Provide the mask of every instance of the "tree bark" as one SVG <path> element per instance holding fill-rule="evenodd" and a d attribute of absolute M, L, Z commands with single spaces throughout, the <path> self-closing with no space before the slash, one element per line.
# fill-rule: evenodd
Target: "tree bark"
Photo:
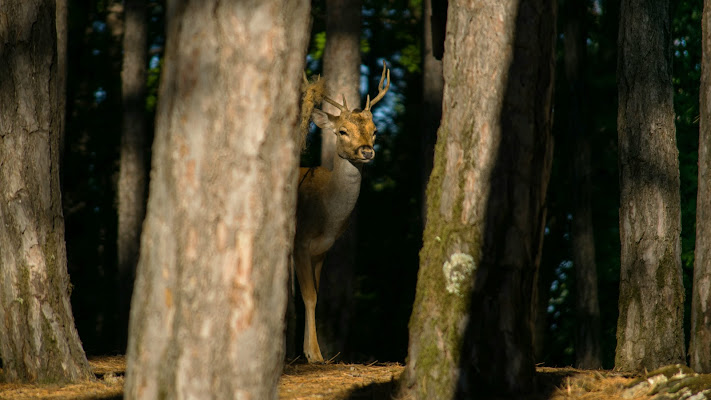
<path fill-rule="evenodd" d="M 595 255 L 595 245 L 592 219 L 591 192 L 590 142 L 585 127 L 585 104 L 584 71 L 586 52 L 585 18 L 586 6 L 585 2 L 565 2 L 566 19 L 564 36 L 565 68 L 568 85 L 569 122 L 568 127 L 572 140 L 574 151 L 570 153 L 573 167 L 573 189 L 572 252 L 576 286 L 576 325 L 575 354 L 577 367 L 584 369 L 601 369 L 600 314 L 597 285 L 597 269 Z"/>
<path fill-rule="evenodd" d="M 327 0 L 326 5 L 327 16 L 326 27 L 326 41 L 323 58 L 323 71 L 326 82 L 326 95 L 341 103 L 342 95 L 346 96 L 349 109 L 361 108 L 360 99 L 360 67 L 361 63 L 360 44 L 361 0 Z M 333 158 L 335 154 L 335 135 L 325 135 L 322 139 L 321 164 L 329 170 L 333 168 Z M 324 103 L 324 111 L 337 115 L 338 109 L 329 104 Z"/>
<path fill-rule="evenodd" d="M 321 349 L 325 357 L 329 358 L 339 353 L 344 354 L 348 335 L 353 306 L 357 237 L 357 209 L 351 214 L 349 227 L 329 251 L 324 262 L 318 296 L 317 321 Z M 326 94 L 341 103 L 343 94 L 350 109 L 363 107 L 360 98 L 360 74 L 361 56 L 360 52 L 361 0 L 327 0 L 326 5 L 327 16 L 326 39 L 323 60 L 324 77 L 326 81 Z M 321 165 L 332 170 L 335 153 L 335 135 L 327 133 L 322 139 Z M 338 116 L 338 109 L 324 102 L 324 110 Z"/>
<path fill-rule="evenodd" d="M 65 138 L 67 90 L 67 85 L 68 71 L 67 67 L 68 39 L 68 27 L 67 0 L 56 0 L 56 15 L 57 55 L 58 97 L 58 109 L 62 112 L 59 130 L 60 137 L 59 142 L 59 167 L 63 167 L 64 148 Z M 60 175 L 60 186 L 62 177 Z"/>
<path fill-rule="evenodd" d="M 442 123 L 438 132 L 434 166 L 427 191 L 428 213 L 414 305 L 410 323 L 409 354 L 402 389 L 414 398 L 474 398 L 478 393 L 496 391 L 514 393 L 530 392 L 534 383 L 534 367 L 531 331 L 531 314 L 535 272 L 539 262 L 545 217 L 544 203 L 552 158 L 551 107 L 553 82 L 555 18 L 554 3 L 548 0 L 526 2 L 490 0 L 477 2 L 450 1 L 443 64 L 445 80 Z"/>
<path fill-rule="evenodd" d="M 0 206 L 0 327 L 0 354 L 3 365 L 2 379 L 14 382 L 55 383 L 69 383 L 93 377 L 75 327 L 69 299 L 71 288 L 67 271 L 64 229 L 59 178 L 59 154 L 64 111 L 60 106 L 64 95 L 63 80 L 59 75 L 54 1 L 7 1 L 3 5 L 3 27 L 0 31 L 0 108 L 0 187 L 2 191 Z"/>
<path fill-rule="evenodd" d="M 702 21 L 702 52 L 700 98 L 700 117 L 698 163 L 698 180 L 696 226 L 695 258 L 690 341 L 689 347 L 690 365 L 697 373 L 711 373 L 711 0 L 705 0 Z"/>
<path fill-rule="evenodd" d="M 140 246 L 140 237 L 145 211 L 145 193 L 147 174 L 145 163 L 145 142 L 146 132 L 145 99 L 147 52 L 147 23 L 145 2 L 141 0 L 126 0 L 124 7 L 123 61 L 122 72 L 123 124 L 122 129 L 119 174 L 117 192 L 118 202 L 118 219 L 117 252 L 118 264 L 120 324 L 127 327 L 131 295 Z M 126 349 L 126 335 L 122 335 L 120 349 Z"/>
<path fill-rule="evenodd" d="M 421 180 L 422 184 L 422 213 L 423 221 L 426 221 L 427 206 L 426 201 L 426 193 L 427 183 L 433 167 L 434 153 L 434 148 L 437 136 L 437 132 L 442 116 L 442 100 L 444 83 L 441 60 L 435 57 L 434 49 L 440 45 L 434 43 L 436 37 L 440 39 L 432 29 L 445 24 L 441 21 L 435 22 L 436 18 L 432 6 L 432 0 L 424 0 L 424 16 L 423 21 L 424 27 L 423 50 L 423 102 L 422 145 L 423 167 Z"/>
<path fill-rule="evenodd" d="M 131 312 L 125 398 L 230 398 L 275 399 L 284 355 L 284 316 L 286 305 L 288 262 L 293 240 L 299 150 L 296 145 L 298 91 L 304 66 L 309 22 L 309 1 L 258 0 L 235 2 L 195 1 L 168 1 L 165 65 L 161 84 L 150 191 Z"/>
<path fill-rule="evenodd" d="M 682 283 L 680 251 L 680 184 L 678 155 L 675 133 L 671 65 L 671 27 L 668 0 L 643 1 L 639 0 L 626 0 L 621 3 L 618 43 L 618 129 L 621 202 L 620 211 L 621 266 L 619 311 L 615 368 L 627 371 L 647 369 L 652 370 L 663 365 L 685 362 L 683 323 L 684 290 Z"/>

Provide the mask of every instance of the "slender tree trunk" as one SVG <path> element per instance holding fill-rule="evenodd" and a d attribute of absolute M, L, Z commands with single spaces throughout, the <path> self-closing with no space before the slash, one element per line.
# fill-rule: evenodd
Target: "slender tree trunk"
<path fill-rule="evenodd" d="M 325 357 L 329 358 L 345 350 L 353 307 L 357 235 L 357 210 L 353 210 L 349 227 L 328 252 L 321 275 L 321 283 L 319 288 L 317 321 L 321 349 Z M 327 95 L 341 103 L 343 94 L 350 109 L 364 107 L 360 102 L 360 74 L 361 56 L 360 52 L 361 0 L 327 0 L 326 5 L 327 16 L 326 41 L 323 61 Z M 332 170 L 335 153 L 335 135 L 327 134 L 322 139 L 322 148 L 321 165 Z M 328 103 L 324 103 L 325 111 L 338 115 L 339 111 Z"/>
<path fill-rule="evenodd" d="M 445 40 L 436 33 L 437 27 L 446 22 L 437 20 L 438 15 L 433 13 L 432 0 L 425 0 L 423 21 L 424 27 L 424 34 L 423 43 L 424 47 L 423 66 L 423 96 L 422 153 L 423 157 L 422 184 L 422 213 L 423 221 L 426 221 L 427 206 L 426 201 L 426 187 L 433 167 L 434 151 L 438 128 L 442 117 L 442 100 L 444 83 L 441 60 L 435 57 L 434 48 L 440 44 L 435 45 L 434 41 Z"/>
<path fill-rule="evenodd" d="M 56 6 L 54 1 L 22 0 L 3 2 L 3 27 L 0 31 L 0 122 L 0 255 L 0 353 L 3 365 L 3 379 L 9 381 L 66 383 L 92 378 L 91 372 L 75 328 L 69 299 L 71 288 L 67 272 L 64 227 L 59 179 L 59 154 L 64 112 L 60 107 L 64 93 L 58 65 L 57 36 L 55 21 Z"/>
<path fill-rule="evenodd" d="M 551 123 L 555 20 L 554 3 L 549 0 L 521 2 L 515 1 L 488 0 L 479 2 L 450 1 L 443 64 L 445 81 L 442 123 L 438 132 L 434 166 L 428 187 L 428 214 L 414 306 L 411 318 L 408 362 L 401 388 L 415 399 L 472 398 L 483 392 L 497 391 L 513 393 L 530 392 L 534 383 L 534 367 L 531 331 L 531 313 L 535 271 L 539 262 L 545 217 L 544 203 L 552 156 Z"/>
<path fill-rule="evenodd" d="M 569 129 L 574 149 L 571 153 L 574 177 L 573 194 L 574 199 L 572 229 L 572 249 L 576 283 L 576 330 L 575 349 L 576 363 L 579 368 L 588 369 L 601 368 L 600 315 L 597 287 L 597 272 L 591 202 L 591 188 L 590 145 L 588 136 L 585 130 L 585 93 L 583 72 L 585 64 L 586 52 L 585 16 L 586 3 L 573 1 L 565 3 L 566 20 L 564 36 L 565 58 L 565 69 L 569 88 L 568 97 L 569 111 L 568 115 Z"/>
<path fill-rule="evenodd" d="M 146 133 L 145 96 L 147 53 L 147 34 L 146 3 L 141 0 L 126 0 L 124 7 L 125 32 L 123 38 L 122 99 L 123 97 L 123 119 L 118 187 L 118 220 L 117 249 L 118 265 L 120 321 L 121 326 L 128 326 L 128 316 L 134 278 L 139 255 L 141 230 L 145 213 L 145 193 L 147 174 L 145 163 L 145 141 Z M 120 348 L 125 349 L 127 335 L 122 335 Z"/>
<path fill-rule="evenodd" d="M 67 63 L 68 41 L 68 25 L 67 0 L 56 0 L 56 23 L 57 45 L 57 68 L 58 84 L 58 108 L 62 114 L 60 121 L 59 134 L 60 134 L 59 147 L 59 166 L 63 167 L 64 148 L 65 138 L 67 90 L 67 82 L 68 74 Z M 62 177 L 60 175 L 60 186 Z"/>
<path fill-rule="evenodd" d="M 702 21 L 702 54 L 700 97 L 700 116 L 698 166 L 698 179 L 695 256 L 690 343 L 689 347 L 690 365 L 697 373 L 711 373 L 711 0 L 705 0 Z"/>
<path fill-rule="evenodd" d="M 663 365 L 674 363 L 685 363 L 683 324 L 684 290 L 682 284 L 680 252 L 680 205 L 678 153 L 675 134 L 671 66 L 671 36 L 669 6 L 669 0 L 624 0 L 621 5 L 620 18 L 618 72 L 618 96 L 619 100 L 618 123 L 620 179 L 621 196 L 620 201 L 621 272 L 615 368 L 623 370 L 651 370 Z"/>
<path fill-rule="evenodd" d="M 150 192 L 132 303 L 127 362 L 126 398 L 200 398 L 275 399 L 284 355 L 284 317 L 286 305 L 288 261 L 293 239 L 299 150 L 296 145 L 298 90 L 304 65 L 309 22 L 309 1 L 258 0 L 235 2 L 195 1 L 168 1 L 165 65 L 161 83 Z"/>
<path fill-rule="evenodd" d="M 361 0 L 327 0 L 326 5 L 327 16 L 326 31 L 326 42 L 323 59 L 323 70 L 326 81 L 326 92 L 328 96 L 340 102 L 344 94 L 350 109 L 363 107 L 360 103 L 360 73 L 361 57 L 360 52 Z M 333 158 L 335 154 L 335 135 L 325 135 L 322 139 L 321 165 L 331 170 L 333 166 Z M 325 102 L 324 111 L 337 115 L 338 109 Z"/>

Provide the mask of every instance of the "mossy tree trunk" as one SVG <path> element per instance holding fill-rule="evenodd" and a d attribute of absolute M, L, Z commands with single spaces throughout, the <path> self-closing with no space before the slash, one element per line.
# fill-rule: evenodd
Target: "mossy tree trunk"
<path fill-rule="evenodd" d="M 525 393 L 533 388 L 535 371 L 532 346 L 531 315 L 536 268 L 539 262 L 545 217 L 544 203 L 552 157 L 551 112 L 554 60 L 555 11 L 553 1 L 541 0 L 528 2 L 489 0 L 476 3 L 450 0 L 443 64 L 445 80 L 442 123 L 438 132 L 434 165 L 427 192 L 428 211 L 414 306 L 410 322 L 410 339 L 407 366 L 401 389 L 404 393 L 419 399 L 471 398 L 483 392 Z"/>
<path fill-rule="evenodd" d="M 671 36 L 669 0 L 624 0 L 621 4 L 618 43 L 618 138 L 619 142 L 621 273 L 615 368 L 627 371 L 647 369 L 652 370 L 664 365 L 685 362 L 683 323 L 684 291 L 682 281 L 680 250 L 680 184 L 678 155 L 675 132 L 671 67 Z"/>
<path fill-rule="evenodd" d="M 236 2 L 194 1 L 168 1 L 165 65 L 161 81 L 149 198 L 131 310 L 125 392 L 126 398 L 159 398 L 276 399 L 278 383 L 284 356 L 284 327 L 289 253 L 293 243 L 298 163 L 297 134 L 298 95 L 309 32 L 309 1 L 257 0 Z"/>
<path fill-rule="evenodd" d="M 0 352 L 4 380 L 17 382 L 66 383 L 93 378 L 75 327 L 70 302 L 71 288 L 68 275 L 59 176 L 60 145 L 64 114 L 63 85 L 58 68 L 57 33 L 55 26 L 55 1 L 18 0 L 3 3 L 3 27 L 0 31 L 0 158 L 0 328 Z"/>
<path fill-rule="evenodd" d="M 591 198 L 591 155 L 590 142 L 586 129 L 586 117 L 584 71 L 587 41 L 585 25 L 586 2 L 568 1 L 562 7 L 565 14 L 564 41 L 564 58 L 568 92 L 560 95 L 567 96 L 568 106 L 568 131 L 571 136 L 574 150 L 569 154 L 573 168 L 573 191 L 572 252 L 576 286 L 576 323 L 575 356 L 577 368 L 597 369 L 602 367 L 601 354 L 600 309 L 598 299 L 598 286 Z"/>
<path fill-rule="evenodd" d="M 317 316 L 318 334 L 322 352 L 326 358 L 346 353 L 346 346 L 353 307 L 357 239 L 356 210 L 353 211 L 348 228 L 328 252 L 322 270 L 318 297 Z M 326 41 L 323 58 L 323 71 L 327 96 L 341 103 L 343 94 L 350 109 L 365 107 L 360 102 L 360 70 L 361 60 L 360 45 L 361 23 L 361 0 L 326 0 Z M 322 139 L 321 165 L 332 170 L 335 153 L 335 135 L 328 133 Z M 338 109 L 325 102 L 323 106 L 326 111 L 335 115 L 339 114 Z"/>
<path fill-rule="evenodd" d="M 140 244 L 140 236 L 145 213 L 147 169 L 145 163 L 145 147 L 147 124 L 145 112 L 145 100 L 147 49 L 147 32 L 146 3 L 141 0 L 126 0 L 124 6 L 124 22 L 122 79 L 123 119 L 117 196 L 118 216 L 117 252 L 118 261 L 120 322 L 122 327 L 127 327 L 130 302 L 136 266 L 138 261 Z M 121 335 L 120 349 L 125 349 L 127 333 Z"/>
<path fill-rule="evenodd" d="M 698 167 L 698 179 L 695 256 L 690 342 L 689 346 L 690 366 L 699 373 L 711 373 L 711 0 L 705 0 L 702 22 L 702 54 L 700 97 L 700 117 Z"/>

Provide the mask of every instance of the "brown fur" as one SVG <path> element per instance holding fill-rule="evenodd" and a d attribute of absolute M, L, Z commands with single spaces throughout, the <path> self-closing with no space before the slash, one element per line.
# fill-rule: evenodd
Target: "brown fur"
<path fill-rule="evenodd" d="M 306 144 L 306 137 L 308 133 L 311 116 L 314 108 L 322 103 L 325 95 L 325 80 L 321 79 L 320 76 L 312 77 L 312 80 L 307 80 L 305 74 L 301 90 L 302 91 L 301 104 L 300 134 L 298 140 L 298 144 L 301 151 L 305 150 Z"/>
<path fill-rule="evenodd" d="M 301 117 L 301 135 L 305 138 L 310 118 L 322 130 L 323 135 L 336 135 L 336 146 L 332 170 L 322 167 L 302 168 L 299 177 L 296 230 L 294 244 L 294 266 L 305 307 L 304 353 L 310 363 L 324 362 L 316 336 L 315 311 L 321 270 L 326 253 L 343 232 L 357 200 L 360 188 L 362 165 L 371 162 L 375 157 L 374 144 L 376 127 L 372 120 L 371 106 L 383 97 L 389 88 L 389 70 L 387 74 L 388 87 L 382 87 L 387 73 L 385 64 L 378 89 L 378 95 L 371 101 L 368 95 L 365 109 L 348 109 L 344 99 L 342 104 L 324 95 L 323 81 L 319 79 L 309 82 L 304 75 Z M 324 100 L 341 110 L 338 116 L 327 113 L 316 107 Z"/>

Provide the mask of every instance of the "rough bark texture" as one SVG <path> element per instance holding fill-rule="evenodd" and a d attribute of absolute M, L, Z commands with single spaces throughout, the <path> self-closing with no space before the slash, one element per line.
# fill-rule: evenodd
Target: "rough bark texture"
<path fill-rule="evenodd" d="M 689 350 L 691 368 L 700 373 L 711 373 L 711 367 L 711 0 L 705 0 L 702 23 L 702 54 L 700 97 L 700 118 L 698 164 L 698 181 L 694 278 L 691 317 L 691 330 Z"/>
<path fill-rule="evenodd" d="M 669 0 L 625 0 L 621 3 L 618 45 L 618 138 L 619 142 L 621 267 L 619 311 L 615 368 L 622 370 L 652 370 L 663 365 L 685 362 L 683 323 L 683 292 L 680 253 L 680 186 L 678 155 L 675 133 L 671 71 L 671 54 Z"/>
<path fill-rule="evenodd" d="M 4 1 L 0 21 L 0 150 L 0 354 L 5 379 L 11 381 L 64 383 L 87 379 L 92 376 L 74 324 L 69 297 L 71 289 L 67 272 L 64 227 L 59 180 L 59 155 L 63 114 L 60 97 L 64 96 L 58 74 L 54 1 Z"/>
<path fill-rule="evenodd" d="M 317 320 L 319 339 L 324 357 L 330 358 L 338 353 L 344 353 L 349 331 L 350 321 L 354 306 L 353 302 L 355 273 L 357 228 L 355 224 L 357 210 L 354 210 L 349 227 L 329 251 L 324 262 L 319 290 L 317 313 Z M 326 5 L 327 14 L 326 41 L 323 59 L 323 69 L 326 82 L 326 94 L 341 103 L 343 94 L 350 109 L 365 107 L 360 102 L 360 74 L 361 56 L 360 52 L 361 0 L 327 0 Z M 335 135 L 329 133 L 322 138 L 322 148 L 321 165 L 329 169 L 333 169 L 333 158 L 335 154 Z M 338 109 L 324 102 L 324 110 L 335 115 L 339 114 Z"/>
<path fill-rule="evenodd" d="M 150 193 L 132 304 L 127 361 L 126 398 L 158 398 L 273 399 L 278 395 L 276 389 L 284 354 L 284 323 L 289 255 L 293 240 L 298 162 L 297 135 L 297 100 L 308 36 L 309 1 L 258 0 L 237 2 L 195 1 L 168 1 L 165 65 L 161 81 Z"/>
<path fill-rule="evenodd" d="M 147 174 L 145 163 L 145 139 L 146 133 L 145 96 L 147 53 L 147 26 L 145 1 L 140 0 L 126 0 L 124 7 L 125 32 L 123 38 L 122 92 L 123 104 L 123 119 L 118 187 L 118 222 L 117 249 L 120 298 L 120 323 L 127 327 L 130 302 L 136 267 L 139 255 L 141 230 L 145 213 L 145 193 Z M 125 341 L 119 346 L 125 349 Z"/>
<path fill-rule="evenodd" d="M 590 142 L 586 132 L 584 72 L 586 49 L 585 18 L 586 6 L 584 2 L 573 1 L 565 3 L 566 22 L 564 34 L 565 70 L 568 83 L 568 129 L 571 136 L 574 150 L 568 154 L 572 158 L 573 172 L 573 188 L 572 253 L 576 284 L 576 327 L 575 354 L 577 367 L 585 369 L 601 369 L 600 314 L 597 285 L 597 274 L 591 200 L 591 191 Z"/>
<path fill-rule="evenodd" d="M 444 83 L 441 59 L 435 57 L 434 48 L 438 46 L 433 42 L 445 39 L 434 32 L 433 27 L 438 27 L 444 21 L 437 21 L 437 15 L 433 13 L 432 0 L 425 0 L 423 21 L 424 27 L 423 50 L 423 99 L 422 148 L 423 164 L 422 175 L 422 213 L 423 221 L 426 221 L 427 208 L 426 203 L 426 189 L 428 180 L 433 168 L 434 152 L 438 128 L 442 117 L 442 100 Z"/>
<path fill-rule="evenodd" d="M 428 211 L 415 301 L 411 318 L 408 362 L 402 389 L 417 399 L 471 398 L 484 391 L 519 393 L 531 391 L 534 381 L 534 366 L 531 332 L 532 295 L 545 218 L 544 202 L 550 170 L 552 143 L 550 134 L 555 14 L 552 0 L 526 2 L 490 0 L 477 2 L 450 1 L 443 64 L 445 81 L 442 123 L 438 132 L 434 166 L 427 191 Z"/>

